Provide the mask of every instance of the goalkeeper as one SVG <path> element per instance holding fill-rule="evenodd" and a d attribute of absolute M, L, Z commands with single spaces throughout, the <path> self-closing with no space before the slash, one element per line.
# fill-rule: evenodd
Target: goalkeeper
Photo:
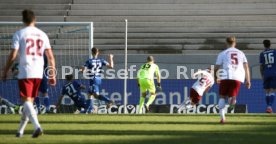
<path fill-rule="evenodd" d="M 140 98 L 139 107 L 139 111 L 140 115 L 142 113 L 142 109 L 145 101 L 145 97 L 147 96 L 147 92 L 149 92 L 150 96 L 145 106 L 146 107 L 146 111 L 149 111 L 149 107 L 153 102 L 155 100 L 156 94 L 156 90 L 154 82 L 154 75 L 156 75 L 157 79 L 157 85 L 160 90 L 161 88 L 161 83 L 159 68 L 154 62 L 154 60 L 153 56 L 149 56 L 147 59 L 147 63 L 143 64 L 138 72 L 137 78 L 138 82 L 138 87 L 140 87 L 140 90 L 142 95 Z"/>

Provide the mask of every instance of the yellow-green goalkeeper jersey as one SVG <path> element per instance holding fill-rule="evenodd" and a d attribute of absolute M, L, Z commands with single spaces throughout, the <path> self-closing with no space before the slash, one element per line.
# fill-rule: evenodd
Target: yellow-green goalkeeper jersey
<path fill-rule="evenodd" d="M 157 65 L 153 63 L 146 63 L 141 66 L 139 72 L 138 70 L 137 78 L 142 79 L 146 79 L 153 80 L 154 78 L 154 74 L 157 75 L 161 76 L 160 75 L 159 69 L 158 65 Z"/>

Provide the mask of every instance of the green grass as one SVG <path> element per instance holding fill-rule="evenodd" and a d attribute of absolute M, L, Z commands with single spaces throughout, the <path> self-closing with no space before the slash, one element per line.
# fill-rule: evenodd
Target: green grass
<path fill-rule="evenodd" d="M 16 130 L 19 124 L 20 115 L 0 115 L 0 143 L 6 144 L 13 143 L 23 144 L 28 143 L 32 144 L 39 143 L 57 143 L 62 144 L 73 143 L 77 144 L 84 143 L 98 143 L 116 143 L 121 144 L 125 143 L 138 144 L 154 144 L 174 144 L 179 143 L 184 144 L 197 144 L 220 143 L 225 144 L 229 143 L 238 144 L 272 144 L 276 142 L 276 115 L 257 114 L 227 115 L 227 123 L 223 125 L 219 124 L 219 119 L 218 115 L 61 115 L 55 114 L 57 115 L 40 115 L 39 119 L 44 130 L 45 134 L 37 139 L 32 139 L 31 134 L 33 131 L 33 127 L 30 123 L 26 129 L 24 137 L 19 139 L 15 137 Z"/>

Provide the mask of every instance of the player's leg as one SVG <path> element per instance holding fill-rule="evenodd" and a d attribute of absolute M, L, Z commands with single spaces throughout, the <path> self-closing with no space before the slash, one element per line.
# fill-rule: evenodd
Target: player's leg
<path fill-rule="evenodd" d="M 100 95 L 100 88 L 102 81 L 100 77 L 95 77 L 94 82 L 94 93 L 96 96 L 96 98 L 100 100 L 105 102 L 107 104 L 107 108 L 108 108 L 114 103 L 109 97 L 102 95 Z"/>
<path fill-rule="evenodd" d="M 41 93 L 42 98 L 43 96 L 43 103 L 46 109 L 46 113 L 50 113 L 50 101 L 48 93 L 48 78 L 44 76 L 41 83 L 39 90 Z"/>
<path fill-rule="evenodd" d="M 142 79 L 139 80 L 140 90 L 140 94 L 141 94 L 139 102 L 139 114 L 142 114 L 143 112 L 143 108 L 145 100 L 147 93 L 147 82 L 146 81 L 148 80 Z"/>
<path fill-rule="evenodd" d="M 42 134 L 42 130 L 40 125 L 38 121 L 37 114 L 33 106 L 34 97 L 36 97 L 38 93 L 38 89 L 40 85 L 41 79 L 21 79 L 23 80 L 19 80 L 19 83 L 20 95 L 23 102 L 23 107 L 25 111 L 26 116 L 27 116 L 32 123 L 34 127 L 35 131 L 33 134 L 34 139 L 35 138 Z"/>
<path fill-rule="evenodd" d="M 149 107 L 154 101 L 156 97 L 156 90 L 153 79 L 152 81 L 149 81 L 148 79 L 148 84 L 149 86 L 148 90 L 150 94 L 150 96 L 146 104 L 146 108 L 148 112 L 149 111 Z"/>
<path fill-rule="evenodd" d="M 42 113 L 41 112 L 41 109 L 40 96 L 36 96 L 38 97 L 35 97 L 34 102 L 37 108 L 38 114 Z"/>
<path fill-rule="evenodd" d="M 272 77 L 270 78 L 269 87 L 269 91 L 267 93 L 268 97 L 267 112 L 269 113 L 273 113 L 272 105 L 273 105 L 275 97 L 276 83 L 276 77 Z"/>
<path fill-rule="evenodd" d="M 190 90 L 190 97 L 184 100 L 179 107 L 178 111 L 179 113 L 183 110 L 187 109 L 191 109 L 201 100 L 202 96 L 201 96 L 196 92 L 198 91 L 195 91 L 192 87 Z"/>
<path fill-rule="evenodd" d="M 27 110 L 23 109 L 21 118 L 20 123 L 16 136 L 17 137 L 19 138 L 23 136 L 25 128 L 27 125 L 29 121 L 29 119 L 26 113 L 26 111 Z"/>
<path fill-rule="evenodd" d="M 218 104 L 219 108 L 220 120 L 221 123 L 224 123 L 226 119 L 225 116 L 226 111 L 225 110 L 225 100 L 229 92 L 228 93 L 229 87 L 229 80 L 221 80 L 219 87 L 219 91 L 220 97 Z"/>

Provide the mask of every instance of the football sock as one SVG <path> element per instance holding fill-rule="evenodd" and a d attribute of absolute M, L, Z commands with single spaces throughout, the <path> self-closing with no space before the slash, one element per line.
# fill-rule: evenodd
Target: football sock
<path fill-rule="evenodd" d="M 26 116 L 27 115 L 29 119 L 32 123 L 35 129 L 36 129 L 40 128 L 40 124 L 39 124 L 36 112 L 33 106 L 32 102 L 26 101 L 23 105 L 26 112 Z"/>
<path fill-rule="evenodd" d="M 100 96 L 99 94 L 98 99 L 106 102 L 110 102 L 110 99 L 108 97 L 101 95 Z"/>
<path fill-rule="evenodd" d="M 269 103 L 270 101 L 269 105 L 272 106 L 274 101 L 275 95 L 275 93 L 270 93 L 270 98 Z"/>
<path fill-rule="evenodd" d="M 24 130 L 28 123 L 29 119 L 26 114 L 25 110 L 23 110 L 20 123 L 18 131 L 18 133 L 23 134 L 24 134 Z"/>
<path fill-rule="evenodd" d="M 43 97 L 45 98 L 43 99 L 45 107 L 46 107 L 46 111 L 50 111 L 50 103 L 49 96 L 48 95 Z"/>
<path fill-rule="evenodd" d="M 3 104 L 9 107 L 16 107 L 16 105 L 15 105 L 7 100 L 7 99 L 2 98 L 1 102 L 2 100 L 2 104 Z"/>
<path fill-rule="evenodd" d="M 93 99 L 91 98 L 90 97 L 87 101 L 87 106 L 88 104 L 87 108 L 88 106 L 87 111 L 89 113 L 93 112 Z"/>
<path fill-rule="evenodd" d="M 220 98 L 219 101 L 218 106 L 219 104 L 219 111 L 221 119 L 225 120 L 225 99 L 224 98 Z"/>
<path fill-rule="evenodd" d="M 152 104 L 154 102 L 156 95 L 151 95 L 149 98 L 148 103 L 147 101 L 146 106 L 148 106 Z"/>
<path fill-rule="evenodd" d="M 140 96 L 142 97 L 140 97 L 139 108 L 139 112 L 141 115 L 143 111 L 141 110 L 143 110 L 144 100 L 145 102 L 145 97 Z"/>
<path fill-rule="evenodd" d="M 267 106 L 269 106 L 270 100 L 270 94 L 268 92 L 266 95 L 266 102 Z"/>
<path fill-rule="evenodd" d="M 37 108 L 37 110 L 40 110 L 40 105 L 41 107 L 40 102 L 40 97 L 38 95 L 34 100 L 35 104 Z"/>

